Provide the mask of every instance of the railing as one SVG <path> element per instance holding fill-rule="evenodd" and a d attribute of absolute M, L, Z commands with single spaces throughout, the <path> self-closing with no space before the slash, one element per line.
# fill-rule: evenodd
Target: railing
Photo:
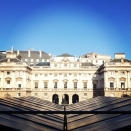
<path fill-rule="evenodd" d="M 82 88 L 84 89 L 76 88 L 73 89 L 69 88 L 17 88 L 13 87 L 15 88 L 0 88 L 0 91 L 92 91 L 94 90 L 90 88 Z M 105 88 L 104 90 L 107 91 L 131 91 L 131 88 Z M 104 89 L 93 89 L 96 90 L 96 91 L 101 90 L 101 91 Z"/>
<path fill-rule="evenodd" d="M 69 88 L 17 88 L 13 87 L 15 88 L 0 88 L 0 91 L 18 91 L 16 90 L 23 91 L 93 91 L 93 89 L 89 88 L 85 89 L 84 87 L 83 89 L 77 88 L 73 89 Z"/>
<path fill-rule="evenodd" d="M 131 91 L 131 88 L 106 88 L 103 90 L 108 91 Z"/>
<path fill-rule="evenodd" d="M 64 106 L 64 111 L 0 111 L 0 114 L 4 114 L 8 115 L 15 114 L 30 114 L 34 115 L 39 114 L 63 114 L 64 115 L 63 124 L 63 130 L 66 131 L 68 130 L 68 127 L 67 118 L 68 120 L 67 115 L 70 114 L 131 114 L 131 111 L 66 111 L 66 106 Z"/>

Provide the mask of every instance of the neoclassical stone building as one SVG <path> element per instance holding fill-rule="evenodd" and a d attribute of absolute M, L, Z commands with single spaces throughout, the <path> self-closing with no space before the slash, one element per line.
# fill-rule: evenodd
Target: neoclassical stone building
<path fill-rule="evenodd" d="M 42 51 L 30 51 L 32 50 L 24 51 L 16 51 L 15 52 L 13 48 L 11 51 L 1 51 L 0 54 L 0 97 L 15 97 L 34 96 L 60 104 L 70 104 L 74 103 L 94 97 L 99 96 L 109 96 L 116 97 L 131 96 L 131 61 L 125 58 L 125 53 L 116 53 L 113 60 L 110 55 L 102 55 L 95 53 L 89 53 L 79 57 L 79 58 L 68 54 L 64 54 L 57 56 L 52 56 Z"/>

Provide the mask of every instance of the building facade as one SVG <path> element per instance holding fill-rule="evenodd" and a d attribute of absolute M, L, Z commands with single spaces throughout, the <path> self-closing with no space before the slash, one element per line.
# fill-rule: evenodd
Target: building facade
<path fill-rule="evenodd" d="M 125 58 L 125 53 L 116 53 L 113 60 L 110 55 L 103 55 L 95 53 L 89 53 L 79 57 L 79 58 L 68 54 L 64 54 L 57 56 L 52 56 L 42 51 L 30 51 L 32 50 L 24 51 L 16 51 L 15 52 L 13 48 L 11 51 L 1 51 L 0 54 L 0 97 L 16 97 L 33 96 L 37 97 L 59 104 L 70 104 L 85 100 L 93 97 L 100 96 L 109 96 L 116 97 L 131 96 L 131 61 Z"/>

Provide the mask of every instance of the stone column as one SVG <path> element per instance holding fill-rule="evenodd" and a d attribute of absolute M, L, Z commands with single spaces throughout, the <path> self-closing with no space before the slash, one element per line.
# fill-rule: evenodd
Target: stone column
<path fill-rule="evenodd" d="M 39 88 L 44 88 L 44 82 L 42 82 L 41 78 L 39 81 Z"/>
<path fill-rule="evenodd" d="M 30 88 L 26 86 L 28 86 L 26 80 L 27 80 L 27 76 L 26 72 L 23 72 L 23 88 Z"/>
<path fill-rule="evenodd" d="M 131 72 L 127 71 L 127 88 L 130 88 L 130 73 Z"/>
<path fill-rule="evenodd" d="M 108 79 L 107 81 L 107 71 L 104 71 L 104 89 L 105 89 L 109 88 L 107 86 Z"/>
<path fill-rule="evenodd" d="M 62 93 L 60 93 L 58 94 L 59 100 L 59 104 L 62 104 Z"/>
<path fill-rule="evenodd" d="M 69 95 L 69 104 L 72 104 L 72 95 L 71 94 L 67 94 Z"/>
<path fill-rule="evenodd" d="M 1 74 L 1 88 L 4 88 L 4 80 L 5 82 L 4 77 L 4 71 L 2 71 Z"/>
<path fill-rule="evenodd" d="M 118 78 L 119 74 L 118 76 L 118 71 L 116 71 L 116 87 L 118 90 L 119 86 L 119 76 Z"/>
<path fill-rule="evenodd" d="M 11 87 L 12 88 L 16 88 L 16 78 L 17 74 L 16 76 L 14 71 L 13 70 L 12 74 Z"/>

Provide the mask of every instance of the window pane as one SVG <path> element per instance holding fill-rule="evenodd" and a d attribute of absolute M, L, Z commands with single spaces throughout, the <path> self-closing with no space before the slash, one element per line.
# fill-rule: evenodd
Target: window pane
<path fill-rule="evenodd" d="M 38 82 L 35 82 L 35 88 L 38 88 Z"/>
<path fill-rule="evenodd" d="M 84 82 L 84 88 L 87 88 L 87 82 Z"/>
<path fill-rule="evenodd" d="M 114 83 L 112 82 L 110 82 L 110 88 L 114 88 Z"/>
<path fill-rule="evenodd" d="M 125 88 L 125 83 L 123 82 L 121 82 L 121 88 Z"/>
<path fill-rule="evenodd" d="M 7 84 L 10 84 L 10 80 L 7 80 Z"/>
<path fill-rule="evenodd" d="M 21 84 L 18 84 L 18 88 L 21 88 Z"/>
<path fill-rule="evenodd" d="M 67 88 L 67 82 L 64 83 L 64 88 Z"/>
<path fill-rule="evenodd" d="M 44 88 L 47 88 L 48 87 L 48 83 L 46 82 L 44 82 Z"/>
<path fill-rule="evenodd" d="M 57 88 L 57 82 L 54 83 L 54 88 Z"/>
<path fill-rule="evenodd" d="M 74 88 L 77 88 L 77 82 L 74 82 Z"/>

